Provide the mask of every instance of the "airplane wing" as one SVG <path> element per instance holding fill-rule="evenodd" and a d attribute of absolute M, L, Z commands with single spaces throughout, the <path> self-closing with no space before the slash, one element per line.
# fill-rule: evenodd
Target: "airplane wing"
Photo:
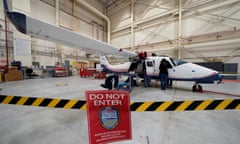
<path fill-rule="evenodd" d="M 97 40 L 95 40 L 86 36 L 71 31 L 66 29 L 49 24 L 36 19 L 34 19 L 22 13 L 16 12 L 12 12 L 8 10 L 7 0 L 3 0 L 4 6 L 4 10 L 5 14 L 12 23 L 16 28 L 16 29 L 25 34 L 34 37 L 50 41 L 68 46 L 74 48 L 78 48 L 78 49 L 90 51 L 94 53 L 100 54 L 113 55 L 117 55 L 127 57 L 125 56 L 130 57 L 136 55 L 136 53 L 119 48 L 116 47 Z"/>

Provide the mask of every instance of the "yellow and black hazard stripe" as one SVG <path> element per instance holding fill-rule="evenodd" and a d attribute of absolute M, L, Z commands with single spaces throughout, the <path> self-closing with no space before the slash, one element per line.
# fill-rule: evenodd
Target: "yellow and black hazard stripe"
<path fill-rule="evenodd" d="M 240 99 L 226 99 L 222 100 L 197 100 L 179 101 L 174 101 L 156 102 L 135 102 L 131 104 L 131 110 L 134 111 L 140 111 L 138 112 L 145 111 L 190 111 L 209 110 L 234 110 L 232 109 L 240 110 Z"/>
<path fill-rule="evenodd" d="M 240 99 L 222 99 L 220 100 L 197 100 L 177 101 L 173 101 L 151 102 L 131 102 L 130 108 L 132 112 L 133 111 L 141 112 L 148 111 L 195 111 L 206 110 L 240 110 Z M 10 104 L 17 105 L 32 106 L 43 107 L 52 108 L 56 108 L 73 109 L 86 110 L 86 101 L 80 100 L 61 99 L 49 98 L 30 97 L 22 96 L 14 96 L 0 95 L 0 104 Z"/>
<path fill-rule="evenodd" d="M 5 104 L 21 105 L 28 106 L 46 107 L 51 108 L 57 108 L 72 109 L 76 109 L 85 110 L 86 108 L 86 101 L 77 100 L 63 99 L 44 98 L 34 97 L 18 96 L 14 96 L 0 95 L 0 103 Z"/>

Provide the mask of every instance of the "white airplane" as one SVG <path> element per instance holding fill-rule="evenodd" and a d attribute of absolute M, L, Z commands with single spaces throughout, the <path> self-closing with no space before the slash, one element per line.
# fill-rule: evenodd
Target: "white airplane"
<path fill-rule="evenodd" d="M 16 28 L 16 29 L 25 34 L 34 37 L 58 43 L 72 47 L 94 52 L 103 55 L 116 55 L 126 57 L 128 58 L 137 56 L 137 53 L 129 51 L 119 48 L 113 46 L 105 43 L 65 29 L 34 19 L 22 13 L 9 11 L 7 3 L 7 0 L 3 0 L 4 8 L 4 13 Z M 216 71 L 202 66 L 187 62 L 175 59 L 169 56 L 153 56 L 145 58 L 146 74 L 152 79 L 160 79 L 159 74 L 159 68 L 160 62 L 163 58 L 167 60 L 170 64 L 172 68 L 168 70 L 169 74 L 169 80 L 178 81 L 191 81 L 195 82 L 193 88 L 202 83 L 210 83 L 221 82 L 222 76 Z M 102 66 L 105 71 L 116 73 L 128 73 L 130 68 L 131 62 L 127 62 L 123 64 L 115 65 L 110 65 L 105 56 L 100 56 L 100 61 Z"/>
<path fill-rule="evenodd" d="M 194 86 L 193 87 L 193 91 L 195 91 L 194 87 L 196 87 L 196 85 L 200 86 L 201 91 L 202 91 L 201 86 L 198 84 L 203 83 L 210 83 L 221 82 L 222 78 L 222 76 L 216 71 L 199 65 L 187 62 L 173 58 L 169 56 L 166 56 L 162 55 L 160 56 L 154 56 L 148 57 L 145 59 L 146 73 L 150 78 L 151 79 L 160 79 L 159 72 L 159 66 L 162 59 L 166 59 L 170 64 L 173 67 L 168 70 L 169 75 L 167 79 L 174 81 L 191 81 L 195 82 Z M 111 72 L 123 73 L 127 73 L 131 64 L 131 62 L 127 62 L 123 64 L 116 65 L 112 65 L 108 62 L 106 57 L 102 56 L 101 55 L 100 60 L 101 64 L 104 70 L 104 71 Z M 139 75 L 139 76 L 143 78 L 143 75 Z"/>

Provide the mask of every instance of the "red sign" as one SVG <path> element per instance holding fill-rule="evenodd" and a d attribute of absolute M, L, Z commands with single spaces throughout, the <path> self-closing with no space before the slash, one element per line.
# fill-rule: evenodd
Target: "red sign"
<path fill-rule="evenodd" d="M 89 142 L 91 144 L 103 144 L 115 141 L 127 140 L 131 139 L 131 121 L 130 106 L 129 93 L 125 91 L 116 91 L 102 90 L 99 90 L 95 91 L 86 91 L 87 107 L 88 120 Z"/>

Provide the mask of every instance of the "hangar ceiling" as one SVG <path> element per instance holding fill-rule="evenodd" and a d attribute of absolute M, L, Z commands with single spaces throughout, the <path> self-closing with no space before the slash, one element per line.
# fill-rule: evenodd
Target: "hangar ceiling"
<path fill-rule="evenodd" d="M 120 0 L 97 0 L 101 3 L 102 3 L 105 8 L 107 8 L 112 5 L 116 5 L 117 6 L 118 5 L 117 2 L 118 4 Z"/>
<path fill-rule="evenodd" d="M 198 17 L 212 24 L 216 24 L 220 25 L 221 24 L 226 25 L 226 27 L 228 27 L 232 26 L 233 30 L 237 30 L 240 23 L 240 19 L 237 17 L 231 17 L 235 14 L 240 11 L 240 1 L 238 0 L 227 0 L 229 1 L 223 0 L 182 0 L 182 18 L 194 17 Z M 179 3 L 177 3 L 181 0 L 156 0 L 159 2 L 157 2 L 153 0 L 152 4 L 150 4 L 144 1 L 140 0 L 136 0 L 133 2 L 142 4 L 148 6 L 141 15 L 143 15 L 152 8 L 166 9 L 169 12 L 163 12 L 163 13 L 151 18 L 148 20 L 144 20 L 135 19 L 134 24 L 135 22 L 135 27 L 140 27 L 140 26 L 145 28 L 150 27 L 156 25 L 167 23 L 174 20 L 176 21 L 179 19 L 178 10 Z M 108 10 L 110 15 L 111 15 L 111 10 L 116 9 L 122 3 L 130 4 L 130 1 L 126 2 L 126 0 L 114 0 L 114 4 L 113 2 L 109 3 L 104 3 L 105 0 L 98 0 L 100 1 L 105 4 L 103 5 L 108 6 Z M 129 25 L 127 26 L 112 30 L 112 34 L 118 33 L 127 29 L 131 26 Z M 199 30 L 196 30 L 196 34 Z M 138 15 L 134 17 L 139 17 Z M 155 21 L 157 22 L 152 22 Z"/>
<path fill-rule="evenodd" d="M 130 7 L 133 3 L 136 9 L 136 5 L 142 5 L 143 10 L 137 13 L 135 9 L 134 17 L 131 23 L 117 28 L 112 28 L 112 38 L 119 37 L 125 35 L 129 35 L 133 32 L 144 31 L 148 34 L 146 38 L 141 43 L 135 43 L 134 47 L 128 47 L 129 50 L 134 48 L 139 50 L 158 51 L 160 46 L 162 50 L 173 50 L 177 47 L 183 47 L 187 49 L 206 48 L 206 47 L 210 48 L 214 47 L 220 49 L 226 48 L 233 49 L 229 52 L 231 56 L 234 52 L 239 52 L 240 46 L 240 38 L 240 31 L 239 27 L 240 23 L 239 15 L 240 7 L 240 0 L 153 0 L 149 1 L 137 0 L 114 0 L 110 1 L 104 0 L 99 0 L 105 7 L 107 11 L 107 15 L 111 17 L 111 16 L 118 12 L 121 12 L 124 7 Z M 161 25 L 169 25 L 173 23 L 179 23 L 180 15 L 179 16 L 180 10 L 179 12 L 180 3 L 181 1 L 181 20 L 185 20 L 191 18 L 197 19 L 205 22 L 205 24 L 200 27 L 196 28 L 191 34 L 185 35 L 179 32 L 178 38 L 169 38 L 165 35 L 163 35 L 160 30 L 159 32 L 148 30 L 154 27 L 158 27 Z M 160 9 L 158 10 L 163 12 L 158 14 L 146 18 L 146 14 L 154 8 Z M 147 37 L 153 37 L 151 38 L 159 37 L 161 40 L 158 42 L 151 43 L 146 41 Z M 189 29 L 184 24 L 183 27 L 186 29 Z"/>

